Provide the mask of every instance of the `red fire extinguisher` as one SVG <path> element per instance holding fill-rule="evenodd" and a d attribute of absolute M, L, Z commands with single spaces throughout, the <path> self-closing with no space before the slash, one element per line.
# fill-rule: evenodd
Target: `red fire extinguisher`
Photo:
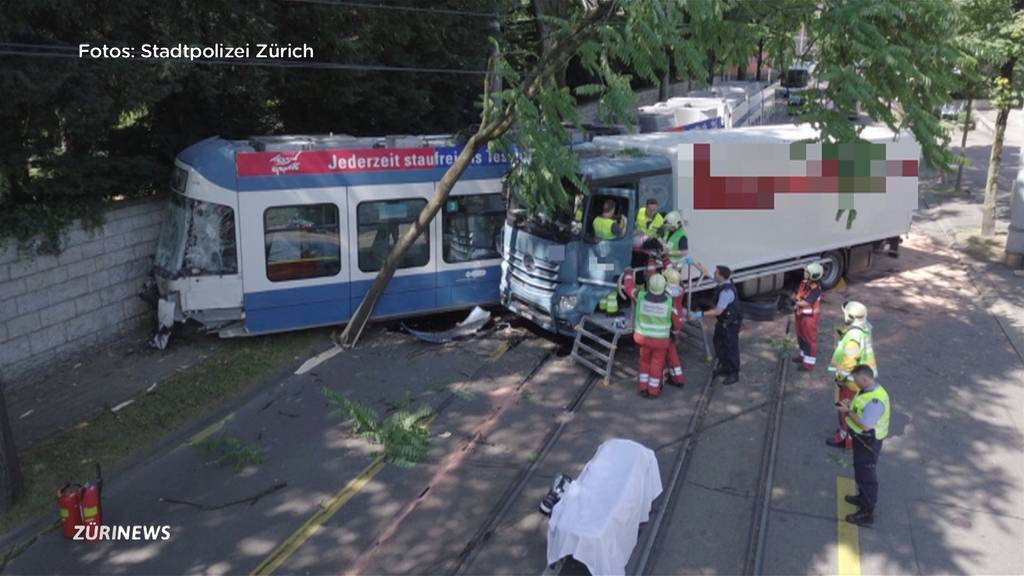
<path fill-rule="evenodd" d="M 81 520 L 85 527 L 86 540 L 95 541 L 99 539 L 100 531 L 99 527 L 102 525 L 101 495 L 103 482 L 99 463 L 96 464 L 97 477 L 94 482 L 87 483 L 82 487 L 81 506 L 82 511 Z"/>
<path fill-rule="evenodd" d="M 58 489 L 57 494 L 59 505 L 64 537 L 71 540 L 75 535 L 77 527 L 83 524 L 80 505 L 83 493 L 83 489 L 82 485 L 66 483 Z"/>

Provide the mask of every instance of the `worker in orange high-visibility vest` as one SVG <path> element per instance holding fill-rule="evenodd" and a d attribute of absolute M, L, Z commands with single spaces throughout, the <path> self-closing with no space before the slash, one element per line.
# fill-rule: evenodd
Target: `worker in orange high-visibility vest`
<path fill-rule="evenodd" d="M 681 283 L 681 276 L 675 268 L 670 267 L 665 269 L 662 273 L 667 282 L 666 292 L 673 301 L 673 315 L 679 317 L 680 326 L 685 319 L 685 308 L 683 300 L 684 292 Z M 678 344 L 681 339 L 681 333 L 676 329 L 672 334 L 670 346 L 667 351 L 667 363 L 670 378 L 668 382 L 681 388 L 685 383 L 685 377 L 678 348 Z"/>
<path fill-rule="evenodd" d="M 822 292 L 820 281 L 823 275 L 823 267 L 818 263 L 811 263 L 805 267 L 804 278 L 796 292 L 796 300 L 794 308 L 796 333 L 800 352 L 792 358 L 793 362 L 800 364 L 800 370 L 809 372 L 814 369 L 816 363 L 818 331 L 820 322 L 820 307 Z"/>
<path fill-rule="evenodd" d="M 628 267 L 625 272 L 624 290 L 634 304 L 634 340 L 640 347 L 640 360 L 638 384 L 639 393 L 645 397 L 658 397 L 662 391 L 661 381 L 672 331 L 681 329 L 681 317 L 674 313 L 672 299 L 666 293 L 666 279 L 659 273 L 647 278 L 646 288 L 638 287 L 632 269 Z"/>

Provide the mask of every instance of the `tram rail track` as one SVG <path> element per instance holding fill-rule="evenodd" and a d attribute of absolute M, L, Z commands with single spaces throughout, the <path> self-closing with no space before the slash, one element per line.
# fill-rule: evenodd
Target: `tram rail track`
<path fill-rule="evenodd" d="M 702 434 L 718 426 L 767 407 L 768 416 L 763 437 L 761 455 L 743 564 L 745 575 L 762 573 L 775 463 L 789 361 L 784 349 L 776 359 L 767 400 L 749 407 L 737 414 L 706 424 L 706 420 L 716 392 L 715 379 L 709 374 L 703 381 L 694 411 L 683 435 L 658 447 L 658 452 L 678 442 L 679 446 L 671 461 L 672 472 L 661 499 L 655 504 L 650 520 L 641 530 L 637 561 L 628 571 L 634 574 L 650 574 L 654 569 L 669 526 L 680 500 L 679 496 L 684 486 Z M 548 455 L 557 444 L 576 414 L 580 412 L 599 378 L 596 374 L 591 373 L 545 437 L 535 459 L 519 473 L 492 508 L 491 512 L 463 550 L 450 573 L 456 576 L 470 574 L 474 562 L 493 536 Z M 791 326 L 787 323 L 785 330 L 789 333 Z M 551 566 L 544 573 L 552 573 Z"/>

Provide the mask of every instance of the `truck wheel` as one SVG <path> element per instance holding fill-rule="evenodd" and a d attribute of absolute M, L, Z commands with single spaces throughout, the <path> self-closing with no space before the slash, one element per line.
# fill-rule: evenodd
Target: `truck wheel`
<path fill-rule="evenodd" d="M 845 272 L 844 259 L 842 252 L 838 251 L 831 251 L 821 255 L 824 260 L 822 264 L 824 271 L 821 281 L 821 285 L 824 290 L 829 290 L 835 287 L 839 282 Z"/>
<path fill-rule="evenodd" d="M 741 299 L 739 303 L 741 309 L 745 320 L 761 322 L 769 322 L 774 320 L 779 314 L 779 294 L 764 295 L 745 300 Z"/>

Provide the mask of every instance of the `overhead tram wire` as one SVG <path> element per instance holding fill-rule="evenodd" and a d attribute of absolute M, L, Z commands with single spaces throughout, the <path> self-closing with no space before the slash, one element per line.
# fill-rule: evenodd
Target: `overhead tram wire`
<path fill-rule="evenodd" d="M 340 70 L 363 71 L 467 75 L 483 76 L 487 74 L 487 70 L 390 66 L 384 65 L 352 64 L 333 62 L 321 62 L 297 60 L 245 59 L 169 59 L 128 58 L 124 59 L 107 59 L 112 62 L 173 62 L 215 65 L 279 68 Z M 0 42 L 0 56 L 15 56 L 78 59 L 77 47 L 73 46 Z"/>
<path fill-rule="evenodd" d="M 438 8 L 425 8 L 413 6 L 341 0 L 279 0 L 286 3 L 327 5 L 332 6 L 391 11 L 398 11 L 455 16 L 463 16 L 493 19 L 499 16 L 495 13 Z"/>

